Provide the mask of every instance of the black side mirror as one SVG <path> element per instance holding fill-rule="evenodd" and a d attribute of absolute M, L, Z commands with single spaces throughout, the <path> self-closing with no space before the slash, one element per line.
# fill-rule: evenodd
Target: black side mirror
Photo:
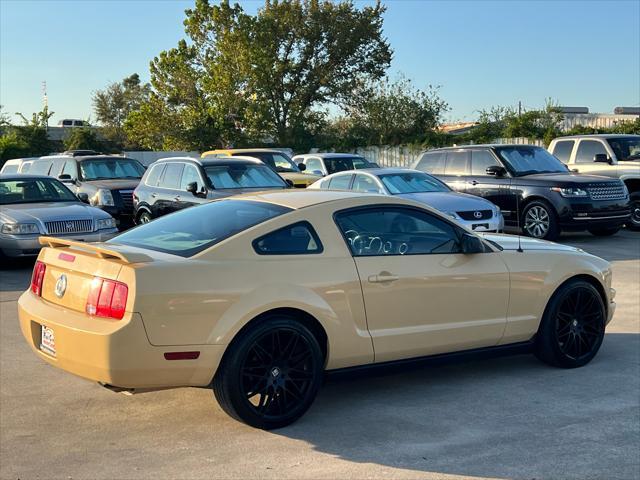
<path fill-rule="evenodd" d="M 85 203 L 89 203 L 89 197 L 87 193 L 82 193 L 82 192 L 77 194 L 77 198 L 81 201 Z"/>
<path fill-rule="evenodd" d="M 306 169 L 306 165 L 303 163 L 298 163 L 297 165 L 300 171 L 305 171 Z"/>
<path fill-rule="evenodd" d="M 462 253 L 467 254 L 483 253 L 485 251 L 484 246 L 481 240 L 477 236 L 467 233 L 463 233 L 461 240 L 461 245 Z"/>
<path fill-rule="evenodd" d="M 501 166 L 497 165 L 492 165 L 488 167 L 485 169 L 487 175 L 491 175 L 493 176 L 500 177 L 505 176 L 507 172 L 505 168 Z"/>
<path fill-rule="evenodd" d="M 290 188 L 294 188 L 294 184 L 292 180 L 288 179 L 285 179 L 286 182 L 288 187 Z"/>
<path fill-rule="evenodd" d="M 191 193 L 195 196 L 197 195 L 198 191 L 198 186 L 197 182 L 190 182 L 192 183 L 188 183 L 186 187 L 186 191 Z"/>
<path fill-rule="evenodd" d="M 607 155 L 603 153 L 598 153 L 600 154 L 595 154 L 593 160 L 595 162 L 613 164 L 612 159 L 607 156 Z"/>

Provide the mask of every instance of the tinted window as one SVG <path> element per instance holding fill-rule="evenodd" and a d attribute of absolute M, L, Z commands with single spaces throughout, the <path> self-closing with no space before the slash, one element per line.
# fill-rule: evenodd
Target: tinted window
<path fill-rule="evenodd" d="M 174 189 L 178 189 L 180 185 L 181 178 L 184 165 L 180 163 L 168 163 L 165 168 L 164 173 L 160 181 L 160 186 L 163 188 Z"/>
<path fill-rule="evenodd" d="M 210 165 L 205 167 L 205 173 L 215 189 L 259 188 L 273 188 L 277 187 L 284 188 L 286 185 L 283 180 L 279 176 L 266 166 L 259 164 L 242 164 L 238 165 Z"/>
<path fill-rule="evenodd" d="M 552 154 L 564 163 L 568 163 L 575 143 L 575 141 L 572 140 L 568 141 L 558 141 L 555 145 Z"/>
<path fill-rule="evenodd" d="M 354 256 L 411 255 L 449 253 L 461 253 L 457 229 L 450 224 L 426 212 L 414 209 L 391 207 L 383 207 L 341 212 L 336 215 L 336 220 Z"/>
<path fill-rule="evenodd" d="M 640 136 L 635 136 L 631 137 L 622 137 L 610 138 L 607 140 L 614 152 L 618 161 L 633 160 L 638 160 L 640 157 Z"/>
<path fill-rule="evenodd" d="M 255 240 L 253 244 L 256 253 L 263 255 L 307 254 L 322 253 L 322 246 L 318 237 L 312 226 L 307 222 L 300 222 L 277 230 Z"/>
<path fill-rule="evenodd" d="M 489 151 L 483 150 L 475 150 L 471 152 L 472 158 L 472 163 L 471 174 L 476 176 L 483 175 L 487 175 L 486 171 L 487 167 L 492 166 L 499 166 L 499 163 L 493 156 Z"/>
<path fill-rule="evenodd" d="M 421 159 L 416 166 L 416 169 L 429 173 L 434 174 L 443 174 L 444 170 L 446 153 L 442 152 L 436 152 L 432 153 L 424 153 Z"/>
<path fill-rule="evenodd" d="M 247 156 L 256 158 L 262 161 L 274 170 L 278 172 L 299 172 L 298 168 L 289 157 L 282 153 L 266 152 L 255 152 L 245 153 L 240 152 L 232 154 L 235 156 Z"/>
<path fill-rule="evenodd" d="M 197 169 L 194 165 L 189 164 L 185 164 L 184 167 L 180 188 L 182 190 L 186 190 L 188 184 L 195 182 L 199 190 L 203 185 Z"/>
<path fill-rule="evenodd" d="M 539 173 L 567 173 L 569 168 L 544 149 L 539 147 L 527 146 L 514 146 L 512 147 L 497 147 L 495 150 L 505 163 L 508 168 L 517 176 Z"/>
<path fill-rule="evenodd" d="M 338 189 L 345 190 L 349 189 L 349 186 L 352 175 L 348 174 L 346 175 L 339 175 L 331 179 L 329 183 L 328 188 L 333 189 Z"/>
<path fill-rule="evenodd" d="M 34 161 L 29 171 L 30 174 L 39 175 L 48 175 L 52 164 L 52 160 L 37 160 L 39 161 Z"/>
<path fill-rule="evenodd" d="M 80 170 L 83 179 L 88 181 L 100 179 L 138 178 L 141 178 L 145 172 L 144 167 L 138 161 L 126 158 L 109 157 L 105 158 L 99 158 L 80 161 Z"/>
<path fill-rule="evenodd" d="M 361 192 L 374 193 L 380 193 L 380 189 L 378 185 L 374 179 L 366 175 L 356 174 L 351 189 L 355 191 Z"/>
<path fill-rule="evenodd" d="M 361 168 L 365 168 L 369 165 L 364 158 L 360 157 L 329 157 L 325 159 L 325 165 L 329 174 Z"/>
<path fill-rule="evenodd" d="M 445 170 L 444 175 L 464 175 L 468 173 L 468 165 L 469 151 L 448 151 L 447 156 Z"/>
<path fill-rule="evenodd" d="M 425 173 L 411 172 L 406 173 L 386 174 L 378 176 L 381 181 L 391 194 L 415 193 L 426 192 L 447 192 L 452 190 L 448 186 L 434 177 Z"/>
<path fill-rule="evenodd" d="M 251 227 L 288 212 L 289 208 L 264 202 L 257 202 L 241 200 L 221 200 L 182 210 L 176 213 L 159 218 L 150 223 L 141 225 L 114 238 L 109 242 L 130 245 L 187 257 L 191 256 Z"/>
<path fill-rule="evenodd" d="M 601 142 L 597 141 L 589 140 L 583 140 L 578 144 L 578 149 L 576 155 L 576 163 L 590 163 L 594 161 L 594 156 L 597 154 L 608 154 L 604 146 Z"/>
<path fill-rule="evenodd" d="M 149 170 L 146 176 L 145 180 L 145 184 L 149 186 L 157 186 L 160 176 L 166 164 L 158 164 L 152 166 Z"/>
<path fill-rule="evenodd" d="M 77 199 L 70 190 L 57 180 L 51 179 L 22 179 L 18 180 L 0 180 L 0 204 L 29 203 L 73 201 L 74 203 Z"/>

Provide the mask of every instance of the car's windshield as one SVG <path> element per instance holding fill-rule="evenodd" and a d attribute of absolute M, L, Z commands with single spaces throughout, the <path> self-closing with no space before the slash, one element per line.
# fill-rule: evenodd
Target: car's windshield
<path fill-rule="evenodd" d="M 138 179 L 142 177 L 145 171 L 144 167 L 138 161 L 131 159 L 109 157 L 111 158 L 92 159 L 79 162 L 81 177 L 83 180 L 88 181 L 103 179 L 110 179 L 133 178 Z"/>
<path fill-rule="evenodd" d="M 363 158 L 355 156 L 353 157 L 330 157 L 323 159 L 328 173 L 329 174 L 356 169 L 369 168 L 373 166 Z"/>
<path fill-rule="evenodd" d="M 427 174 L 418 172 L 409 172 L 405 173 L 399 173 L 378 175 L 380 179 L 389 192 L 394 195 L 399 194 L 429 192 L 447 192 L 451 190 L 447 185 L 435 178 Z"/>
<path fill-rule="evenodd" d="M 78 200 L 69 189 L 65 187 L 62 183 L 54 179 L 48 179 L 34 178 L 32 179 L 22 179 L 0 180 L 0 204 L 5 205 L 9 204 L 28 203 L 55 202 L 70 202 Z"/>
<path fill-rule="evenodd" d="M 205 172 L 209 180 L 215 189 L 262 188 L 286 188 L 286 184 L 279 176 L 266 166 L 258 164 L 259 165 L 213 165 L 205 167 Z"/>
<path fill-rule="evenodd" d="M 528 146 L 500 147 L 495 149 L 499 155 L 507 165 L 508 169 L 516 176 L 544 173 L 568 173 L 568 168 L 559 160 L 544 149 L 540 147 Z"/>
<path fill-rule="evenodd" d="M 608 138 L 607 140 L 619 161 L 627 161 L 640 159 L 640 136 L 636 136 L 632 137 L 622 137 Z"/>
<path fill-rule="evenodd" d="M 225 239 L 270 219 L 291 211 L 289 208 L 269 203 L 244 200 L 221 200 L 182 210 L 175 213 L 161 217 L 153 221 L 130 230 L 114 238 L 108 242 L 134 246 L 187 257 L 191 256 Z"/>
<path fill-rule="evenodd" d="M 296 164 L 284 153 L 274 152 L 256 152 L 244 153 L 240 152 L 232 156 L 246 156 L 256 158 L 260 160 L 269 166 L 273 170 L 280 173 L 291 172 L 298 172 L 300 171 Z"/>

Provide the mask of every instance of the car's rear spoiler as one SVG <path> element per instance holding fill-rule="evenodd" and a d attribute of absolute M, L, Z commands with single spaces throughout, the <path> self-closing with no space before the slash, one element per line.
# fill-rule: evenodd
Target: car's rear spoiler
<path fill-rule="evenodd" d="M 56 249 L 59 248 L 69 248 L 78 250 L 95 255 L 100 258 L 109 259 L 116 259 L 129 264 L 133 263 L 150 262 L 154 260 L 151 257 L 142 253 L 130 252 L 122 252 L 106 248 L 99 244 L 95 244 L 53 237 L 42 236 L 38 238 L 41 245 Z"/>

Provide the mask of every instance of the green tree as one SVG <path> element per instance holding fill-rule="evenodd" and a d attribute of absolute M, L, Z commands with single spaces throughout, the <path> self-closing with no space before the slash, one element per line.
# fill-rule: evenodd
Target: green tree
<path fill-rule="evenodd" d="M 193 9 L 186 10 L 185 30 L 189 41 L 181 40 L 176 48 L 163 52 L 151 62 L 151 82 L 154 94 L 137 113 L 131 115 L 127 125 L 127 132 L 136 138 L 149 138 L 154 145 L 176 142 L 177 138 L 160 140 L 159 136 L 178 136 L 182 143 L 194 149 L 203 149 L 219 145 L 272 142 L 295 147 L 323 123 L 326 105 L 347 103 L 356 88 L 364 82 L 382 77 L 391 60 L 391 49 L 382 34 L 382 15 L 385 8 L 378 3 L 358 9 L 351 1 L 334 2 L 327 0 L 268 0 L 255 16 L 246 14 L 240 5 L 224 0 L 218 5 L 211 5 L 208 0 L 197 0 Z M 143 118 L 152 112 L 166 115 L 165 122 L 176 126 L 176 133 L 154 131 L 150 133 L 138 131 L 151 125 L 152 118 Z"/>
<path fill-rule="evenodd" d="M 103 150 L 104 144 L 99 139 L 95 130 L 89 127 L 77 127 L 72 129 L 69 134 L 63 142 L 64 146 L 66 150 L 92 150 L 99 151 Z"/>
<path fill-rule="evenodd" d="M 92 99 L 95 114 L 98 121 L 102 126 L 102 133 L 106 140 L 113 144 L 113 146 L 122 148 L 137 147 L 129 142 L 124 127 L 125 121 L 130 113 L 140 108 L 143 103 L 149 99 L 151 88 L 149 84 L 142 84 L 138 74 L 134 73 L 120 82 L 111 83 L 105 89 L 94 92 Z"/>

